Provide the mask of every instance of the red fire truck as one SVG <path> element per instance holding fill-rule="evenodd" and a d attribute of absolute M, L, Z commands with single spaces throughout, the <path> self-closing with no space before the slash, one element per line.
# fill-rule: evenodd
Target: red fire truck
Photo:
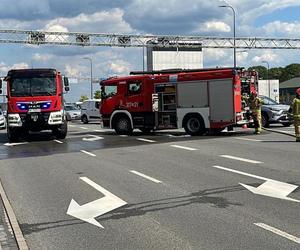
<path fill-rule="evenodd" d="M 64 76 L 64 81 L 60 72 L 54 69 L 47 68 L 45 69 L 26 69 L 10 70 L 4 80 L 7 81 L 7 134 L 10 141 L 15 141 L 19 139 L 22 134 L 26 134 L 30 131 L 52 130 L 53 134 L 58 138 L 65 139 L 67 132 L 67 122 L 64 108 L 63 95 L 63 91 L 69 91 L 69 86 L 68 79 Z"/>
<path fill-rule="evenodd" d="M 218 132 L 227 127 L 231 127 L 238 124 L 248 123 L 242 105 L 242 89 L 251 89 L 241 85 L 241 76 L 251 78 L 252 76 L 247 75 L 242 68 L 215 68 L 213 69 L 183 70 L 169 70 L 146 72 L 131 72 L 131 76 L 123 77 L 115 77 L 101 81 L 102 102 L 100 111 L 102 118 L 103 126 L 114 129 L 119 134 L 127 134 L 131 133 L 133 129 L 137 128 L 144 132 L 163 129 L 184 128 L 187 133 L 191 135 L 201 135 L 208 131 L 213 131 Z M 251 81 L 244 81 L 244 85 L 255 84 Z"/>

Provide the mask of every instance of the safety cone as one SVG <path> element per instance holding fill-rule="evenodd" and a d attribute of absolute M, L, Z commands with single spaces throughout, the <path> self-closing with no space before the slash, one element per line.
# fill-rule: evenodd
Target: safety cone
<path fill-rule="evenodd" d="M 247 129 L 247 124 L 243 124 L 242 127 L 243 129 Z"/>

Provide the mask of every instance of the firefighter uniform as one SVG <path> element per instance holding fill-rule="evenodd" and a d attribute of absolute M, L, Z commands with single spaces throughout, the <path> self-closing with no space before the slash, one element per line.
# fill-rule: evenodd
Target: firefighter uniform
<path fill-rule="evenodd" d="M 296 91 L 297 94 L 296 99 L 295 97 L 291 105 L 291 108 L 293 115 L 295 129 L 296 141 L 299 142 L 300 142 L 300 88 Z"/>
<path fill-rule="evenodd" d="M 262 100 L 256 96 L 257 95 L 252 93 L 249 99 L 248 98 L 248 103 L 250 110 L 252 113 L 253 121 L 254 119 L 255 134 L 260 134 L 262 129 L 262 125 L 261 118 L 262 120 L 261 113 Z"/>

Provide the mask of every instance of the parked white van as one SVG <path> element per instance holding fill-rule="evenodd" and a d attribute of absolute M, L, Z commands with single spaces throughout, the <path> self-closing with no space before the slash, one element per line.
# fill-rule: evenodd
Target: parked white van
<path fill-rule="evenodd" d="M 91 99 L 93 100 L 88 100 L 84 101 L 81 105 L 81 121 L 86 124 L 89 122 L 94 121 L 100 121 L 100 104 L 101 100 L 99 99 Z"/>

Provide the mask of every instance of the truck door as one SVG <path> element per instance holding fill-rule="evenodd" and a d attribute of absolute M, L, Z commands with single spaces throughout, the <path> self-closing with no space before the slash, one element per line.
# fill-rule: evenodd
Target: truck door
<path fill-rule="evenodd" d="M 235 120 L 234 104 L 234 100 L 233 79 L 232 78 L 228 79 L 213 80 L 209 81 L 209 96 L 210 118 L 210 122 L 213 124 L 233 123 Z"/>
<path fill-rule="evenodd" d="M 142 92 L 143 84 L 141 80 L 129 80 L 127 83 L 127 95 L 125 107 L 131 112 L 140 112 L 144 109 L 143 94 Z"/>

